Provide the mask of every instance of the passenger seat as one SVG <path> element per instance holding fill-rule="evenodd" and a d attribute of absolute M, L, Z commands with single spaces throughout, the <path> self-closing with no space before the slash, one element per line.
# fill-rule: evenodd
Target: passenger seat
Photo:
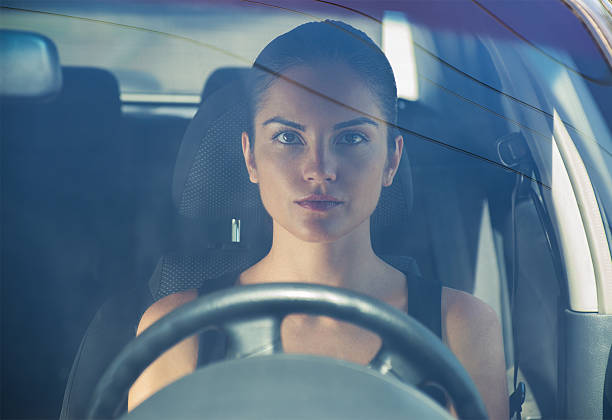
<path fill-rule="evenodd" d="M 121 114 L 118 85 L 113 75 L 101 69 L 68 67 L 62 69 L 56 56 L 44 67 L 34 60 L 35 54 L 27 57 L 16 74 L 28 75 L 28 68 L 35 75 L 48 71 L 54 76 L 49 79 L 64 82 L 40 95 L 13 94 L 2 98 L 1 118 L 2 154 L 2 228 L 3 236 L 2 259 L 2 386 L 15 407 L 28 407 L 29 401 L 19 401 L 29 395 L 41 395 L 33 416 L 47 417 L 60 401 L 72 355 L 92 313 L 91 309 L 99 306 L 115 284 L 122 280 L 118 273 L 126 271 L 122 248 L 124 233 L 119 222 L 122 214 L 121 181 L 115 162 L 122 150 L 117 131 Z M 36 34 L 3 30 L 3 55 L 5 50 L 5 34 L 12 43 L 18 38 L 32 40 L 33 45 L 44 43 L 55 52 L 53 42 Z M 8 408 L 3 414 L 11 414 Z"/>

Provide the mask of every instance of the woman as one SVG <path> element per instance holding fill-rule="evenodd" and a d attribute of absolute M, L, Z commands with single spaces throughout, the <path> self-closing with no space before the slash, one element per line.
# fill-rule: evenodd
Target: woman
<path fill-rule="evenodd" d="M 272 41 L 259 55 L 254 65 L 251 87 L 252 117 L 250 127 L 242 135 L 242 149 L 250 181 L 259 185 L 262 202 L 273 220 L 273 242 L 270 252 L 251 268 L 229 279 L 226 286 L 279 282 L 316 283 L 348 289 L 374 297 L 403 311 L 411 312 L 408 296 L 419 288 L 407 281 L 406 275 L 382 261 L 372 250 L 370 236 L 370 217 L 377 204 L 382 187 L 391 185 L 402 156 L 403 139 L 394 128 L 396 117 L 396 86 L 391 68 L 383 53 L 365 34 L 341 22 L 326 21 L 304 24 Z M 439 302 L 426 309 L 441 316 L 441 337 L 465 366 L 479 389 L 491 418 L 508 418 L 508 411 L 504 356 L 500 328 L 496 315 L 488 306 L 468 294 L 444 287 L 438 294 Z M 379 336 L 355 326 L 328 318 L 295 314 L 286 317 L 281 326 L 281 339 L 286 352 L 324 355 L 363 364 L 372 360 L 381 345 Z M 170 349 L 148 368 L 130 389 L 129 410 L 159 389 L 196 368 L 200 344 L 194 336 Z M 167 313 L 198 296 L 202 291 L 190 290 L 169 296 L 153 304 L 144 314 L 139 325 L 138 334 Z"/>

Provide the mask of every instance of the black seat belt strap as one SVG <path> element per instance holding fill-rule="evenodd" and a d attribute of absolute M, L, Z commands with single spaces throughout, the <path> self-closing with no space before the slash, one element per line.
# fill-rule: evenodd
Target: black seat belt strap
<path fill-rule="evenodd" d="M 513 384 L 514 391 L 509 398 L 509 405 L 510 419 L 516 414 L 516 420 L 521 420 L 522 404 L 524 403 L 526 394 L 526 388 L 524 383 L 518 381 L 519 362 L 520 358 L 518 329 L 516 325 L 518 321 L 516 314 L 517 308 L 516 302 L 518 286 L 518 268 L 519 264 L 516 214 L 517 210 L 517 204 L 523 180 L 522 174 L 517 174 L 517 179 L 512 194 L 511 212 L 512 224 L 512 280 L 511 309 L 514 359 Z"/>
<path fill-rule="evenodd" d="M 516 420 L 521 420 L 522 405 L 526 396 L 526 385 L 522 382 L 518 382 L 519 360 L 520 356 L 518 330 L 516 326 L 518 322 L 516 313 L 517 309 L 516 303 L 519 277 L 518 269 L 519 263 L 517 229 L 517 205 L 523 189 L 531 188 L 521 172 L 529 172 L 529 164 L 525 164 L 528 157 L 528 149 L 522 134 L 518 132 L 514 132 L 499 139 L 497 144 L 498 148 L 498 154 L 503 163 L 516 171 L 516 180 L 512 191 L 511 202 L 511 228 L 512 258 L 512 271 L 511 310 L 514 364 L 513 385 L 514 390 L 509 399 L 509 407 L 510 419 L 516 414 Z"/>

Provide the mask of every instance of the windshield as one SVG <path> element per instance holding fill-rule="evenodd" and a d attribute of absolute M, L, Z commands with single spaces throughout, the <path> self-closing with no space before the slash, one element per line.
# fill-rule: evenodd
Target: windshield
<path fill-rule="evenodd" d="M 486 112 L 491 120 L 499 119 L 527 132 L 531 142 L 550 142 L 551 124 L 555 115 L 563 122 L 585 163 L 602 209 L 608 214 L 612 205 L 610 167 L 611 136 L 609 126 L 612 73 L 589 33 L 567 8 L 559 8 L 548 2 L 525 6 L 510 6 L 495 2 L 478 7 L 437 4 L 424 12 L 411 5 L 386 9 L 384 5 L 370 9 L 363 3 L 357 14 L 352 8 L 335 5 L 276 5 L 253 2 L 172 2 L 135 2 L 127 6 L 121 2 L 6 2 L 2 15 L 2 27 L 42 32 L 57 43 L 63 65 L 90 66 L 108 69 L 117 77 L 123 99 L 135 101 L 144 99 L 175 103 L 198 103 L 204 80 L 216 69 L 225 66 L 249 66 L 261 48 L 277 35 L 309 20 L 325 17 L 343 20 L 363 30 L 389 53 L 393 53 L 398 79 L 414 85 L 415 93 L 400 92 L 400 96 L 426 104 L 434 97 L 454 99 L 462 109 L 479 108 L 476 112 Z M 487 159 L 497 160 L 477 149 L 479 143 L 470 141 L 471 145 L 453 144 L 453 139 L 438 139 L 444 143 L 459 147 Z M 553 13 L 555 18 L 544 28 L 523 17 Z M 467 24 L 448 21 L 454 12 L 466 17 L 477 26 L 468 30 Z M 388 45 L 383 45 L 384 30 L 390 33 Z M 477 61 L 472 58 L 474 48 L 479 49 Z M 542 176 L 550 176 L 550 170 L 542 170 Z M 550 186 L 550 179 L 537 179 Z M 496 99 L 482 101 L 485 96 Z"/>
<path fill-rule="evenodd" d="M 541 336 L 541 348 L 524 344 L 521 373 L 532 390 L 534 416 L 553 416 L 557 404 L 559 305 L 578 312 L 602 312 L 601 272 L 612 249 L 612 68 L 594 34 L 564 2 L 506 2 L 490 1 L 430 2 L 351 2 L 341 5 L 330 2 L 188 1 L 3 1 L 0 13 L 0 29 L 30 31 L 44 35 L 57 46 L 67 95 L 41 102 L 6 101 L 2 105 L 3 141 L 3 340 L 3 380 L 2 417 L 51 417 L 59 415 L 63 392 L 79 342 L 99 307 L 110 297 L 130 288 L 147 288 L 162 256 L 233 250 L 232 242 L 240 242 L 239 223 L 246 248 L 252 236 L 248 216 L 222 218 L 199 207 L 188 215 L 176 186 L 192 177 L 180 160 L 183 136 L 207 95 L 205 87 L 220 69 L 248 69 L 269 41 L 305 22 L 331 19 L 345 22 L 363 31 L 384 51 L 393 69 L 398 91 L 398 121 L 382 121 L 403 135 L 404 160 L 410 171 L 408 210 L 398 215 L 378 209 L 373 224 L 383 227 L 371 238 L 378 255 L 410 257 L 422 277 L 477 296 L 493 308 L 502 325 L 510 389 L 513 365 L 513 325 L 526 325 L 523 343 Z M 511 317 L 514 279 L 527 286 L 518 293 L 525 311 Z M 221 202 L 241 200 L 222 188 L 215 197 Z M 46 396 L 39 408 L 31 404 L 31 394 Z M 31 320 L 34 325 L 26 338 L 17 336 Z M 155 299 L 177 290 L 157 287 Z M 39 348 L 49 349 L 45 355 L 29 360 Z M 248 124 L 242 120 L 235 142 Z M 200 184 L 187 194 L 203 194 Z M 205 166 L 194 177 L 206 178 Z M 34 385 L 22 378 L 39 377 Z M 382 189 L 390 197 L 401 192 Z M 605 253 L 594 244 L 606 243 Z"/>

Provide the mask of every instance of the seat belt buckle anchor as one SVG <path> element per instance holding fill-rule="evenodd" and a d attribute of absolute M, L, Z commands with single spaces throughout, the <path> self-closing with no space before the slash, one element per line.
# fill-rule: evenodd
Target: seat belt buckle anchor
<path fill-rule="evenodd" d="M 524 137 L 520 132 L 513 132 L 497 139 L 497 153 L 502 163 L 510 168 L 516 169 L 528 158 L 529 150 Z"/>
<path fill-rule="evenodd" d="M 523 382 L 519 382 L 517 387 L 514 392 L 510 395 L 509 399 L 510 417 L 511 419 L 515 413 L 519 413 L 517 419 L 520 419 L 520 414 L 522 410 L 522 405 L 525 401 L 526 395 L 526 387 Z"/>

